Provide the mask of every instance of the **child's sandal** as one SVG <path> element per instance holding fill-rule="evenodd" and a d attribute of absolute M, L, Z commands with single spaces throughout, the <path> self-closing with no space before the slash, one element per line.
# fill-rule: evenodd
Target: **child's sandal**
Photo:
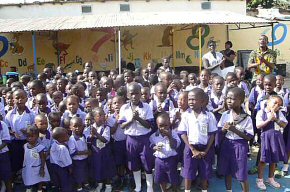
<path fill-rule="evenodd" d="M 266 190 L 266 185 L 264 183 L 263 179 L 256 179 L 256 183 L 258 188 L 261 190 Z"/>
<path fill-rule="evenodd" d="M 268 178 L 268 182 L 267 180 L 266 184 L 274 188 L 280 188 L 281 186 L 279 183 L 274 180 L 274 178 Z"/>

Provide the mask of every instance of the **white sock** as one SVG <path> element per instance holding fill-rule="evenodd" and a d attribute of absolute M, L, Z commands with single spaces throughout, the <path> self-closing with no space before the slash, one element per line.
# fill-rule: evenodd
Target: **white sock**
<path fill-rule="evenodd" d="M 112 191 L 112 186 L 109 184 L 107 184 L 105 185 L 106 189 L 105 187 L 105 192 L 111 191 L 110 192 Z"/>
<path fill-rule="evenodd" d="M 153 192 L 153 175 L 151 174 L 146 174 L 146 180 L 147 188 L 147 192 Z"/>
<path fill-rule="evenodd" d="M 5 192 L 6 190 L 6 186 L 4 182 L 5 181 L 1 181 L 1 192 Z"/>
<path fill-rule="evenodd" d="M 203 192 L 207 192 L 207 190 L 200 190 Z"/>
<path fill-rule="evenodd" d="M 232 192 L 232 190 L 226 190 L 226 192 Z"/>
<path fill-rule="evenodd" d="M 135 191 L 141 191 L 141 171 L 135 171 L 137 172 L 133 172 L 134 179 L 136 188 L 135 187 Z"/>
<path fill-rule="evenodd" d="M 289 165 L 288 164 L 284 164 L 282 170 L 283 171 L 288 171 Z"/>
<path fill-rule="evenodd" d="M 190 192 L 190 190 L 185 190 L 185 192 Z"/>

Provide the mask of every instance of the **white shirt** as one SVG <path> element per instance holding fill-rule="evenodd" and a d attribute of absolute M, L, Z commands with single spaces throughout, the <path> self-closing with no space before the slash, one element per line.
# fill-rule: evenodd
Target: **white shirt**
<path fill-rule="evenodd" d="M 189 144 L 195 145 L 198 144 L 207 145 L 207 144 L 209 137 L 209 133 L 213 133 L 217 131 L 217 125 L 215 117 L 212 112 L 207 112 L 201 113 L 196 117 L 193 110 L 192 109 L 188 109 L 188 110 L 184 115 L 179 125 L 178 130 L 186 133 L 188 138 Z"/>
<path fill-rule="evenodd" d="M 216 59 L 211 52 L 207 52 L 209 53 L 204 54 L 202 58 L 203 59 L 207 59 L 209 64 L 209 67 L 215 66 L 222 63 L 223 55 L 222 53 L 218 52 L 216 52 Z M 211 69 L 212 73 L 216 73 L 220 75 L 221 75 L 221 70 L 220 66 L 216 67 L 216 68 L 212 70 Z"/>
<path fill-rule="evenodd" d="M 51 147 L 50 152 L 50 162 L 64 168 L 70 166 L 72 164 L 72 160 L 68 149 L 65 145 L 58 143 L 55 139 Z"/>
<path fill-rule="evenodd" d="M 253 126 L 252 120 L 250 116 L 247 116 L 244 120 L 238 123 L 235 127 L 238 130 L 246 134 L 248 134 L 252 136 L 254 135 Z M 218 124 L 218 128 L 219 127 L 223 128 L 225 124 L 226 123 L 230 123 L 234 122 L 234 120 L 232 110 L 230 110 L 223 113 L 221 118 Z M 234 140 L 243 139 L 235 133 L 231 131 L 228 131 L 226 134 L 226 138 L 231 139 L 229 140 Z"/>
<path fill-rule="evenodd" d="M 2 121 L 0 121 L 1 125 L 0 134 L 0 145 L 2 145 L 3 141 L 10 141 L 10 136 L 8 126 Z M 7 146 L 4 147 L 4 148 L 0 150 L 0 153 L 4 153 L 8 151 L 9 151 L 9 150 Z"/>
<path fill-rule="evenodd" d="M 219 107 L 222 106 L 220 107 L 224 106 L 225 98 L 225 94 L 224 96 L 223 92 L 219 98 L 213 91 L 210 94 L 209 103 L 208 101 L 207 109 L 210 111 L 214 111 L 212 110 L 217 109 L 213 106 L 216 105 Z"/>
<path fill-rule="evenodd" d="M 80 151 L 87 151 L 88 149 L 87 143 L 86 142 L 86 138 L 84 136 L 80 137 L 74 136 L 76 135 L 71 135 L 68 142 L 68 146 L 70 154 L 71 155 L 73 160 L 82 160 L 88 158 L 88 155 L 76 155 L 74 154 Z"/>
<path fill-rule="evenodd" d="M 162 103 L 157 100 L 159 99 L 154 100 L 156 99 L 150 101 L 149 105 L 153 111 L 156 111 L 157 110 L 159 105 L 161 105 L 162 109 L 163 109 L 167 112 L 169 112 L 175 108 L 173 102 L 168 98 L 166 98 Z"/>
<path fill-rule="evenodd" d="M 152 134 L 149 139 L 152 146 L 157 146 L 161 145 L 162 147 L 161 151 L 155 151 L 153 155 L 156 157 L 163 159 L 173 156 L 176 156 L 177 154 L 176 150 L 171 148 L 170 145 L 170 143 L 168 137 L 166 136 L 163 137 L 159 132 L 156 132 Z M 176 142 L 177 143 L 176 148 L 180 145 L 181 142 L 176 132 L 174 131 L 172 131 L 172 137 Z"/>
<path fill-rule="evenodd" d="M 66 110 L 63 114 L 62 119 L 68 118 L 69 116 L 69 118 L 76 117 L 80 117 L 82 119 L 83 123 L 85 123 L 85 119 L 86 113 L 82 111 L 81 111 L 79 108 L 75 114 L 73 114 L 68 110 Z"/>
<path fill-rule="evenodd" d="M 126 135 L 135 136 L 139 136 L 148 134 L 152 130 L 142 126 L 138 121 L 134 120 L 133 123 L 126 127 L 124 132 Z M 154 120 L 152 109 L 150 108 L 149 104 L 140 102 L 139 105 L 140 106 L 137 106 L 135 110 L 138 111 L 139 115 L 139 117 L 145 120 L 151 121 Z M 119 114 L 120 116 L 118 121 L 121 123 L 127 122 L 132 120 L 133 116 L 133 111 L 131 107 L 131 103 L 127 103 L 122 106 Z"/>

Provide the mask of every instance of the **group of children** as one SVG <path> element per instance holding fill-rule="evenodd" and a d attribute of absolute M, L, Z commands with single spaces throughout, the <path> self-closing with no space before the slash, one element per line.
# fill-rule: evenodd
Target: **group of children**
<path fill-rule="evenodd" d="M 0 148 L 0 179 L 4 182 L 7 192 L 13 191 L 12 184 L 21 170 L 24 185 L 28 192 L 35 188 L 39 191 L 45 191 L 48 187 L 65 192 L 95 190 L 109 192 L 114 188 L 123 189 L 126 175 L 132 175 L 136 192 L 141 191 L 142 171 L 146 178 L 146 192 L 153 192 L 154 181 L 159 184 L 162 191 L 167 192 L 170 188 L 174 191 L 184 183 L 184 191 L 189 192 L 193 180 L 199 180 L 201 192 L 208 190 L 212 173 L 215 166 L 217 175 L 224 177 L 226 191 L 232 191 L 232 178 L 237 179 L 241 184 L 243 191 L 249 191 L 247 160 L 251 144 L 256 143 L 260 147 L 257 159 L 258 176 L 257 188 L 265 190 L 267 184 L 279 189 L 280 184 L 274 180 L 274 171 L 281 160 L 284 164 L 282 171 L 288 173 L 288 162 L 290 151 L 290 137 L 288 123 L 290 104 L 289 90 L 283 87 L 283 76 L 260 75 L 255 86 L 251 88 L 244 80 L 244 69 L 238 66 L 234 72 L 228 73 L 225 79 L 217 74 L 213 74 L 207 69 L 202 70 L 199 75 L 182 71 L 179 76 L 171 74 L 164 67 L 154 71 L 151 63 L 139 73 L 125 70 L 123 75 L 118 75 L 114 69 L 108 74 L 94 72 L 92 63 L 85 63 L 83 74 L 69 73 L 64 75 L 62 67 L 58 67 L 53 78 L 51 69 L 45 68 L 35 81 L 27 75 L 23 75 L 20 82 L 8 78 L 7 87 L 1 87 L 1 99 Z M 269 178 L 263 182 L 265 164 L 269 164 Z"/>

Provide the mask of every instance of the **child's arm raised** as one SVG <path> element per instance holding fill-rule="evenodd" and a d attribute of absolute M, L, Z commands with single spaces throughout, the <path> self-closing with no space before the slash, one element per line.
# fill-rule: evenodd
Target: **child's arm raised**
<path fill-rule="evenodd" d="M 92 133 L 91 132 L 92 137 L 96 137 L 95 138 L 100 140 L 101 142 L 106 143 L 108 142 L 107 139 L 100 134 L 99 134 L 95 128 L 93 128 L 91 129 Z"/>

